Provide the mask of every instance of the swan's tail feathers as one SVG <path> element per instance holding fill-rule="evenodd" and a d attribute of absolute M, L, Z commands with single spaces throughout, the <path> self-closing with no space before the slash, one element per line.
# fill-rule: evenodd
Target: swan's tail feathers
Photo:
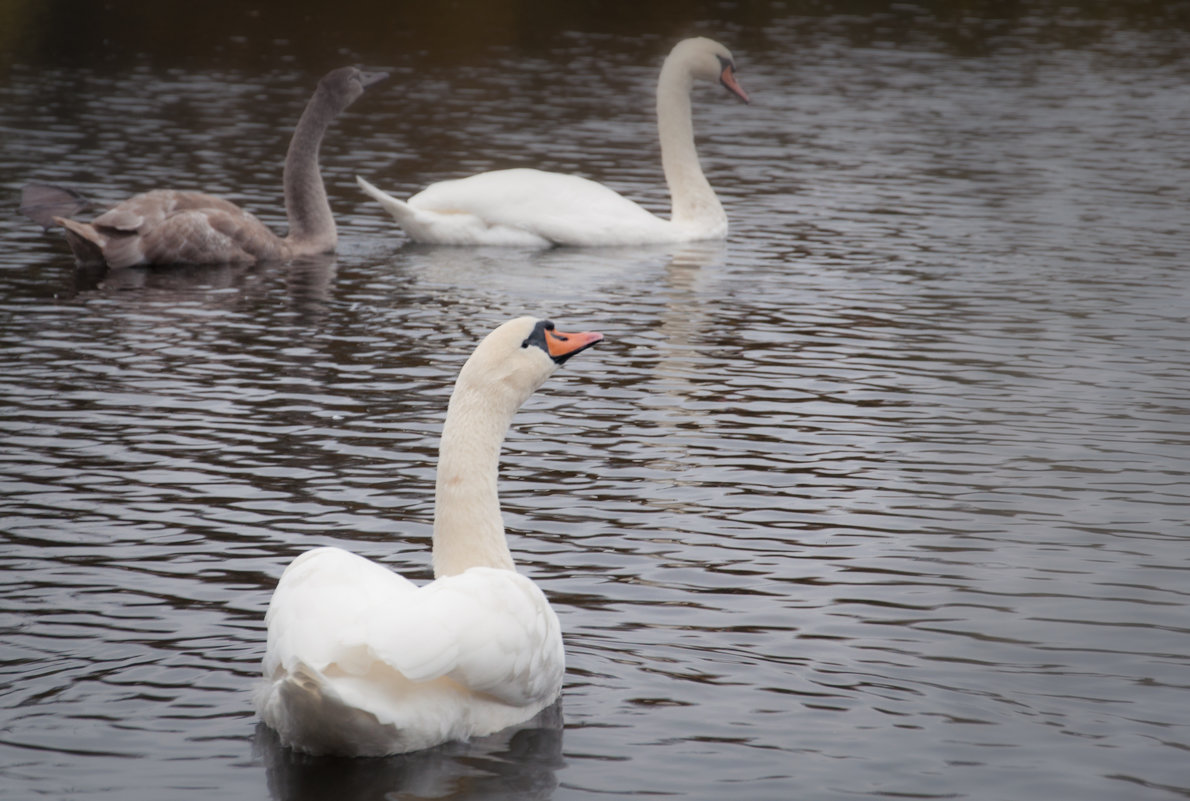
<path fill-rule="evenodd" d="M 90 224 L 82 223 L 62 217 L 54 217 L 53 222 L 65 228 L 65 237 L 73 253 L 78 267 L 87 268 L 104 266 L 107 262 L 103 249 L 105 242 L 103 238 Z"/>
<path fill-rule="evenodd" d="M 81 212 L 93 209 L 94 204 L 78 192 L 51 184 L 31 183 L 25 185 L 22 189 L 19 211 L 47 230 L 58 224 L 56 218 L 69 218 Z"/>
<path fill-rule="evenodd" d="M 402 750 L 392 746 L 400 738 L 396 727 L 380 723 L 374 714 L 346 703 L 320 672 L 298 661 L 292 671 L 268 682 L 257 692 L 256 705 L 263 721 L 277 732 L 284 745 L 315 755 L 380 756 Z"/>
<path fill-rule="evenodd" d="M 394 217 L 398 223 L 402 225 L 415 214 L 411 207 L 406 203 L 382 191 L 358 175 L 356 179 L 361 189 L 374 199 Z"/>

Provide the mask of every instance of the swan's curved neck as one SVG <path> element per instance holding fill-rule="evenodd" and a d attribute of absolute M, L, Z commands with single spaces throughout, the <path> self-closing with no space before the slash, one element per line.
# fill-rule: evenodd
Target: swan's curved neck
<path fill-rule="evenodd" d="M 658 127 L 663 168 L 672 203 L 671 220 L 678 225 L 726 231 L 727 219 L 721 204 L 702 171 L 694 141 L 690 95 L 693 81 L 688 69 L 670 57 L 663 65 L 658 82 L 656 100 Z"/>
<path fill-rule="evenodd" d="M 515 569 L 507 543 L 498 499 L 497 480 L 500 449 L 518 404 L 510 408 L 499 403 L 499 398 L 460 382 L 451 397 L 441 439 L 437 477 L 433 537 L 433 563 L 436 576 L 454 575 L 476 566 Z"/>
<path fill-rule="evenodd" d="M 289 226 L 286 242 L 292 246 L 296 253 L 307 254 L 331 251 L 337 242 L 337 231 L 321 175 L 318 161 L 320 145 L 326 131 L 338 113 L 331 100 L 320 87 L 307 105 L 297 125 L 287 153 L 283 176 L 285 202 Z"/>

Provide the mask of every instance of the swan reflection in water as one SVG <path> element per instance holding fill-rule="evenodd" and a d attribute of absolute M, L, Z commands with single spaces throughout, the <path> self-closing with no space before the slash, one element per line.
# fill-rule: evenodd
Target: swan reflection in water
<path fill-rule="evenodd" d="M 280 285 L 284 287 L 285 307 L 296 316 L 292 322 L 306 326 L 325 317 L 334 293 L 338 262 L 336 255 L 328 254 L 308 257 L 290 262 L 273 262 L 258 265 L 234 264 L 151 266 L 111 269 L 105 266 L 71 267 L 61 286 L 53 293 L 60 298 L 73 298 L 84 294 L 119 295 L 129 298 L 143 297 L 146 301 L 179 304 L 202 296 L 204 306 L 211 308 L 238 308 L 264 298 Z"/>
<path fill-rule="evenodd" d="M 563 721 L 560 700 L 523 724 L 487 736 L 390 757 L 366 758 L 312 757 L 281 746 L 278 735 L 262 723 L 256 725 L 255 753 L 264 762 L 270 796 L 277 801 L 323 801 L 332 797 L 344 801 L 364 801 L 405 798 L 470 800 L 517 799 L 546 799 L 552 796 L 558 784 L 556 772 L 565 765 L 562 755 Z"/>

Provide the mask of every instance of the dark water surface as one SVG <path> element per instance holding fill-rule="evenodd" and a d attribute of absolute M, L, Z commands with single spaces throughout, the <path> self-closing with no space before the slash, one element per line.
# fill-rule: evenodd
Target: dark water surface
<path fill-rule="evenodd" d="M 1012 19 L 860 3 L 837 15 L 797 4 L 660 4 L 609 17 L 584 4 L 538 17 L 515 3 L 449 13 L 357 11 L 329 20 L 303 8 L 281 21 L 231 7 L 180 21 L 159 10 L 118 39 L 125 4 L 78 21 L 63 3 L 10 3 L 0 69 L 0 177 L 6 198 L 0 236 L 0 797 L 27 799 L 333 798 L 1050 799 L 1190 798 L 1190 34 L 1172 5 L 1017 12 Z M 506 318 L 523 312 L 606 333 L 609 341 L 567 364 L 522 411 L 505 449 L 501 490 L 514 555 L 551 598 L 564 626 L 569 666 L 561 710 L 529 728 L 398 759 L 343 761 L 295 758 L 257 728 L 250 699 L 264 645 L 263 616 L 273 584 L 289 560 L 312 546 L 336 543 L 426 579 L 437 434 L 453 377 L 475 340 Z M 455 250 L 413 247 L 353 185 L 356 172 L 399 194 L 479 169 L 526 164 L 584 173 L 664 210 L 650 95 L 661 56 L 677 38 L 697 31 L 731 46 L 752 107 L 702 86 L 695 101 L 701 156 L 733 222 L 727 243 L 631 250 Z M 342 62 L 390 68 L 394 77 L 340 119 L 324 146 L 323 167 L 342 230 L 338 256 L 304 264 L 76 274 L 63 242 L 16 217 L 17 190 L 28 179 L 65 182 L 104 202 L 161 184 L 222 192 L 280 229 L 280 165 L 289 131 L 320 73 Z"/>

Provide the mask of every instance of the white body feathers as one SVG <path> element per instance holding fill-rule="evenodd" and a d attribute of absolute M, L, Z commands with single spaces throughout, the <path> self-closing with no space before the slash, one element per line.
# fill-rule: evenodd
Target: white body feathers
<path fill-rule="evenodd" d="M 590 246 L 668 242 L 679 232 L 672 223 L 653 214 L 608 187 L 582 177 L 525 168 L 485 172 L 465 178 L 435 183 L 406 201 L 398 200 L 357 176 L 359 186 L 389 212 L 413 241 L 432 244 L 471 246 L 488 245 L 534 247 L 547 247 L 555 245 Z M 685 232 L 690 239 L 702 238 L 696 225 Z M 727 232 L 725 218 L 719 237 Z"/>
<path fill-rule="evenodd" d="M 266 683 L 257 702 L 262 719 L 289 745 L 310 753 L 373 756 L 421 749 L 451 740 L 486 735 L 528 719 L 558 698 L 564 671 L 564 654 L 559 623 L 542 592 L 528 578 L 507 569 L 476 567 L 419 587 L 383 566 L 338 548 L 321 548 L 304 553 L 287 568 L 275 591 L 266 620 L 269 632 L 264 669 Z"/>

